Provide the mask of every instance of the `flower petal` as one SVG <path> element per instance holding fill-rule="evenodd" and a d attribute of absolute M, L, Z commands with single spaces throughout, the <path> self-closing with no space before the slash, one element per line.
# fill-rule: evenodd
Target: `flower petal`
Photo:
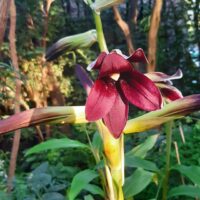
<path fill-rule="evenodd" d="M 178 69 L 175 74 L 171 75 L 171 76 L 161 72 L 154 72 L 146 73 L 145 76 L 146 76 L 154 82 L 166 82 L 168 81 L 182 78 L 183 75 L 181 70 L 179 69 Z"/>
<path fill-rule="evenodd" d="M 122 99 L 120 95 L 121 94 L 118 94 L 115 101 L 113 106 L 109 112 L 103 119 L 105 124 L 109 130 L 115 138 L 119 138 L 126 124 L 128 117 L 128 110 L 129 106 L 128 105 L 128 101 L 124 98 Z"/>
<path fill-rule="evenodd" d="M 95 121 L 99 119 L 104 117 L 111 109 L 115 101 L 117 95 L 117 91 L 114 82 L 108 79 L 106 80 L 97 79 L 95 82 L 87 99 L 86 106 L 86 110 L 85 108 L 86 114 L 86 119 L 89 121 Z"/>
<path fill-rule="evenodd" d="M 76 75 L 79 79 L 81 83 L 86 91 L 87 94 L 89 94 L 91 89 L 93 85 L 93 81 L 92 81 L 83 67 L 79 65 L 76 65 L 75 70 Z"/>
<path fill-rule="evenodd" d="M 122 56 L 115 52 L 112 52 L 108 54 L 104 59 L 101 67 L 99 76 L 102 77 L 107 76 L 111 74 L 124 72 L 133 70 L 132 69 L 132 65 L 125 59 Z"/>
<path fill-rule="evenodd" d="M 133 62 L 141 62 L 148 63 L 148 61 L 143 50 L 143 49 L 140 48 L 136 50 L 132 55 L 127 58 L 128 61 Z"/>
<path fill-rule="evenodd" d="M 161 83 L 157 83 L 156 86 L 160 89 L 162 96 L 168 100 L 169 101 L 173 101 L 178 99 L 183 98 L 183 96 L 181 92 L 175 87 L 170 85 L 168 85 Z"/>
<path fill-rule="evenodd" d="M 161 95 L 158 89 L 152 81 L 142 74 L 140 73 L 135 70 L 131 72 L 133 73 L 125 73 L 120 81 L 121 87 L 124 94 L 127 99 L 133 104 L 141 109 L 149 111 L 154 110 L 161 108 L 162 104 L 162 100 Z"/>
<path fill-rule="evenodd" d="M 100 69 L 101 67 L 101 65 L 104 59 L 107 54 L 106 52 L 102 52 L 97 58 L 97 59 L 88 65 L 87 70 L 90 71 L 93 69 Z"/>

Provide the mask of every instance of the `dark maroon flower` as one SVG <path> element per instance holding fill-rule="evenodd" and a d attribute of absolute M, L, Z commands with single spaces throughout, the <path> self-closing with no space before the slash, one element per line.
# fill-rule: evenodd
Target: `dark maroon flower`
<path fill-rule="evenodd" d="M 174 80 L 182 78 L 183 75 L 181 70 L 179 68 L 176 73 L 172 75 L 168 75 L 161 72 L 154 72 L 146 73 L 145 76 L 146 76 L 154 82 L 156 86 L 160 89 L 162 96 L 167 102 L 170 102 L 178 99 L 183 98 L 183 96 L 180 90 L 173 86 L 172 80 Z"/>
<path fill-rule="evenodd" d="M 162 99 L 159 91 L 152 81 L 141 73 L 135 70 L 130 62 L 143 62 L 147 60 L 142 49 L 138 49 L 129 57 L 127 57 L 117 50 L 113 51 L 108 54 L 104 52 L 100 54 L 98 58 L 92 63 L 87 67 L 90 69 L 95 69 L 99 70 L 99 75 L 92 88 L 88 97 L 86 104 L 86 119 L 89 121 L 95 121 L 102 118 L 105 124 L 108 128 L 115 138 L 118 138 L 122 132 L 125 126 L 128 116 L 129 102 L 141 109 L 148 111 L 155 110 L 161 108 L 162 103 Z"/>

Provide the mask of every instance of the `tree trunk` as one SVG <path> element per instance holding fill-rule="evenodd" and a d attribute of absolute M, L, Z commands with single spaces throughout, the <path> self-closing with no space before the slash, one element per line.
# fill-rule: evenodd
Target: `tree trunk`
<path fill-rule="evenodd" d="M 164 0 L 155 0 L 155 2 L 151 18 L 150 28 L 148 36 L 148 60 L 149 62 L 147 70 L 149 72 L 155 71 L 156 67 L 156 59 L 157 41 L 157 36 L 159 28 L 161 12 L 163 1 Z"/>
<path fill-rule="evenodd" d="M 130 19 L 133 23 L 134 24 L 136 25 L 137 23 L 138 9 L 138 0 L 130 0 L 130 16 L 129 17 Z"/>
<path fill-rule="evenodd" d="M 113 6 L 114 17 L 117 23 L 123 32 L 125 37 L 128 49 L 129 54 L 132 54 L 134 52 L 134 48 L 132 42 L 130 31 L 128 24 L 123 20 L 117 7 L 118 6 Z"/>
<path fill-rule="evenodd" d="M 15 2 L 16 1 L 12 0 L 10 2 L 10 29 L 9 33 L 10 49 L 10 54 L 12 62 L 12 64 L 15 69 L 15 75 L 16 81 L 15 79 L 16 84 L 15 97 L 15 113 L 21 112 L 20 111 L 20 99 L 21 87 L 21 83 L 19 75 L 19 70 L 17 53 L 16 48 L 16 33 L 15 35 L 16 27 L 16 11 Z M 9 166 L 8 179 L 7 183 L 8 185 L 8 192 L 10 192 L 11 191 L 13 186 L 12 185 L 13 178 L 15 174 L 16 164 L 18 153 L 20 142 L 21 132 L 22 131 L 19 130 L 15 131 L 12 147 L 10 162 Z"/>
<path fill-rule="evenodd" d="M 1 0 L 0 3 L 0 47 L 3 41 L 6 27 L 7 19 L 8 19 L 8 15 L 10 4 L 10 0 Z"/>

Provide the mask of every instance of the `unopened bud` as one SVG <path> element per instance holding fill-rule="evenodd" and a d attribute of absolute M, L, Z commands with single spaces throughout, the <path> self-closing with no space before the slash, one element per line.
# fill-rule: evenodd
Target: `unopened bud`
<path fill-rule="evenodd" d="M 113 6 L 117 5 L 125 1 L 123 0 L 94 0 L 96 1 L 89 6 L 98 13 L 100 13 L 101 10 L 112 7 Z"/>
<path fill-rule="evenodd" d="M 53 60 L 64 52 L 67 51 L 71 51 L 77 49 L 85 48 L 89 48 L 93 43 L 97 41 L 97 37 L 96 30 L 93 29 L 93 30 L 88 31 L 83 33 L 65 37 L 59 40 L 55 43 L 49 48 L 47 50 L 45 57 L 47 61 Z"/>

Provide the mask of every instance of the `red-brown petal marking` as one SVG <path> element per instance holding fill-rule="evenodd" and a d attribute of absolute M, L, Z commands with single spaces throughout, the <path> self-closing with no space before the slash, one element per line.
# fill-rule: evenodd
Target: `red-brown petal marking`
<path fill-rule="evenodd" d="M 114 104 L 110 111 L 109 112 L 103 119 L 105 124 L 108 128 L 112 134 L 115 138 L 119 138 L 126 124 L 128 117 L 128 111 L 129 105 L 128 107 L 128 102 L 124 97 L 122 101 L 122 99 L 120 95 L 118 94 Z"/>
<path fill-rule="evenodd" d="M 100 69 L 101 67 L 101 65 L 103 61 L 107 54 L 106 52 L 102 52 L 97 58 L 97 59 L 88 65 L 87 70 L 89 70 L 89 71 L 93 69 Z"/>
<path fill-rule="evenodd" d="M 169 85 L 167 85 L 162 83 L 158 83 L 156 84 L 157 86 L 160 90 L 163 97 L 170 101 L 173 101 L 178 99 L 183 98 L 182 94 L 176 87 Z"/>
<path fill-rule="evenodd" d="M 97 79 L 99 80 L 96 80 L 87 99 L 86 106 L 86 119 L 89 121 L 95 121 L 104 117 L 111 109 L 115 101 L 117 95 L 117 91 L 113 81 L 107 80 L 103 80 Z"/>
<path fill-rule="evenodd" d="M 148 61 L 143 50 L 140 48 L 136 50 L 131 56 L 127 58 L 128 61 L 133 62 L 141 62 L 148 63 Z"/>
<path fill-rule="evenodd" d="M 158 89 L 152 81 L 142 74 L 141 73 L 134 70 L 131 74 L 126 73 L 121 77 L 123 78 L 120 82 L 122 90 L 126 98 L 133 104 L 141 109 L 149 111 L 154 110 L 161 108 L 162 104 L 162 98 L 160 93 Z"/>
<path fill-rule="evenodd" d="M 112 52 L 105 57 L 101 66 L 100 72 L 99 76 L 102 77 L 117 73 L 126 72 L 126 71 L 130 71 L 132 70 L 132 66 L 131 63 L 130 63 L 120 55 L 115 52 Z"/>

